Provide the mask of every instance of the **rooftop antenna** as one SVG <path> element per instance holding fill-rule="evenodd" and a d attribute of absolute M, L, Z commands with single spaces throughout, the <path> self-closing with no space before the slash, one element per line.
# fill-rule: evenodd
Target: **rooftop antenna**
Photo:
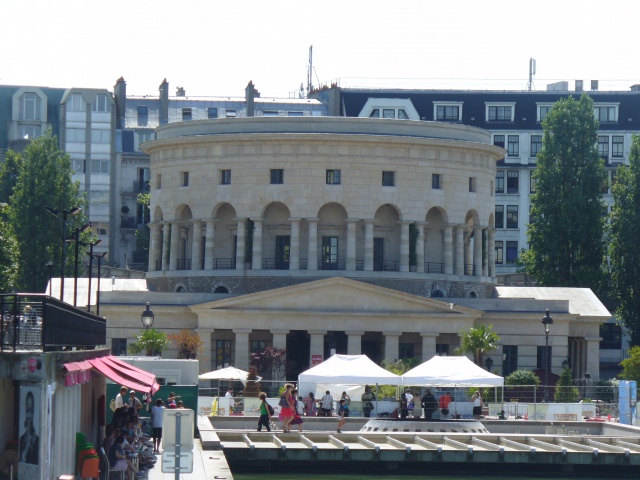
<path fill-rule="evenodd" d="M 536 73 L 536 61 L 534 58 L 530 58 L 529 65 L 529 78 L 526 89 L 531 92 L 534 87 L 533 78 L 533 77 Z"/>
<path fill-rule="evenodd" d="M 312 63 L 313 51 L 313 47 L 312 44 L 309 48 L 309 63 L 308 67 L 307 84 L 307 94 L 309 94 L 313 88 L 312 81 L 313 64 Z"/>

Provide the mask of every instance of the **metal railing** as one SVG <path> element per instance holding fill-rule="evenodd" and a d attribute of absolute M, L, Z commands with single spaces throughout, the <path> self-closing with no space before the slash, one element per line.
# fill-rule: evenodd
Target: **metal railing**
<path fill-rule="evenodd" d="M 425 262 L 424 265 L 424 269 L 425 273 L 444 273 L 444 263 L 430 262 Z"/>
<path fill-rule="evenodd" d="M 281 260 L 274 258 L 262 258 L 262 270 L 290 270 L 290 262 L 288 261 Z"/>
<path fill-rule="evenodd" d="M 190 259 L 177 259 L 176 262 L 176 269 L 179 270 L 191 270 L 192 264 L 192 260 Z"/>
<path fill-rule="evenodd" d="M 0 350 L 39 349 L 46 351 L 58 350 L 68 347 L 91 348 L 106 344 L 106 319 L 81 310 L 44 294 L 1 294 L 0 299 Z"/>

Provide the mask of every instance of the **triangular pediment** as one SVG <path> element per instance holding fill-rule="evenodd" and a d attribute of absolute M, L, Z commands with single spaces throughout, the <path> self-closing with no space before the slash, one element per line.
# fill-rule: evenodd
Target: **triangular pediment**
<path fill-rule="evenodd" d="M 333 277 L 325 279 L 223 299 L 192 306 L 193 312 L 200 312 L 216 310 L 261 311 L 297 311 L 330 313 L 335 312 L 364 315 L 368 313 L 401 314 L 422 313 L 426 314 L 464 316 L 478 316 L 480 312 L 467 307 L 463 307 L 442 301 L 410 294 L 342 277 Z"/>

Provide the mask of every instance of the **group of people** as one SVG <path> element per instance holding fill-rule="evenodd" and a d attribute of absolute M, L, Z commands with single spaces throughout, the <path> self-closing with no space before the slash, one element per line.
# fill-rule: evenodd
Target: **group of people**
<path fill-rule="evenodd" d="M 452 400 L 451 395 L 446 391 L 437 399 L 430 389 L 426 389 L 424 394 L 420 400 L 423 413 L 426 420 L 432 420 L 435 412 L 439 410 L 440 414 L 440 418 L 446 419 L 450 416 L 449 406 Z M 414 398 L 410 391 L 406 391 L 401 394 L 399 402 L 398 418 L 405 419 L 414 413 Z M 473 415 L 475 419 L 480 419 L 482 412 L 482 398 L 480 392 L 476 391 L 472 396 L 471 400 L 473 403 Z M 419 416 L 413 418 L 420 418 L 420 414 Z"/>

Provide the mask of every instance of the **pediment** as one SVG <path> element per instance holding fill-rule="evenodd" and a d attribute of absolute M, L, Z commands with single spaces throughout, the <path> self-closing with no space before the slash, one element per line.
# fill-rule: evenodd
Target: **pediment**
<path fill-rule="evenodd" d="M 363 315 L 370 314 L 415 314 L 420 313 L 426 314 L 462 316 L 478 316 L 480 312 L 470 308 L 451 304 L 444 301 L 426 298 L 342 277 L 334 277 L 325 279 L 229 298 L 192 306 L 194 313 L 214 310 L 261 311 L 298 311 L 303 310 L 308 313 L 317 312 L 327 313 L 336 312 Z"/>

